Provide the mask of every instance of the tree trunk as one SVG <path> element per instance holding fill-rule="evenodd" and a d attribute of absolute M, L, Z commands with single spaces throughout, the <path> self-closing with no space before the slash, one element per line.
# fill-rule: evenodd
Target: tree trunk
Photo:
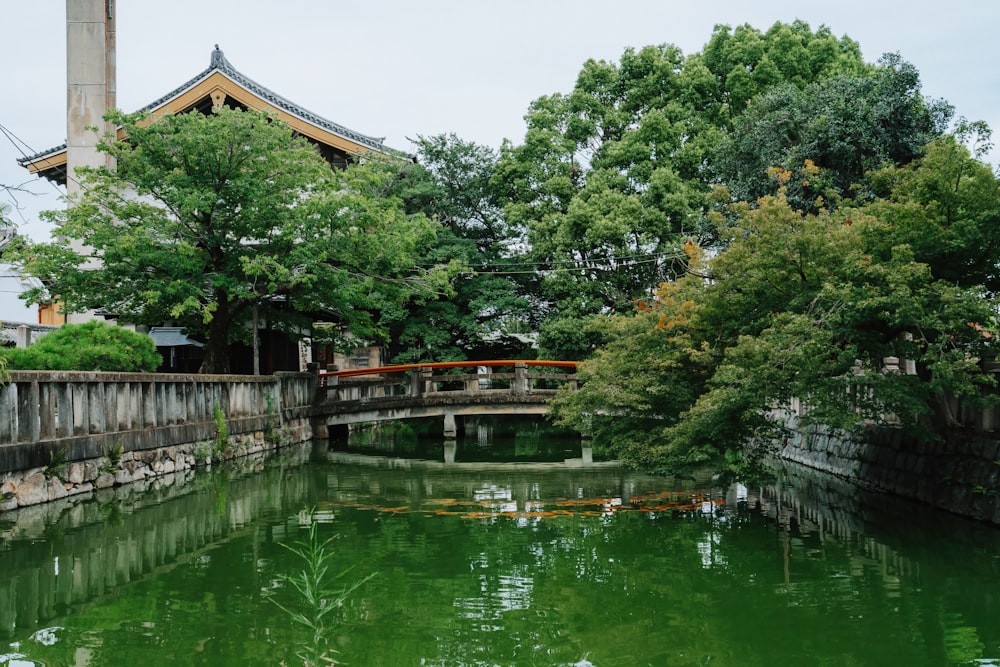
<path fill-rule="evenodd" d="M 205 347 L 205 355 L 199 372 L 205 374 L 228 374 L 230 370 L 229 348 L 228 341 L 230 328 L 232 320 L 231 307 L 228 299 L 221 299 L 209 325 L 207 341 Z"/>

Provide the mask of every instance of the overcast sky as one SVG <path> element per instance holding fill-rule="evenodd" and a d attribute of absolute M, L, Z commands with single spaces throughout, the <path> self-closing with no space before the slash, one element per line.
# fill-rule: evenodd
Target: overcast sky
<path fill-rule="evenodd" d="M 506 138 L 520 144 L 524 131 L 523 116 L 530 102 L 539 96 L 570 91 L 582 64 L 589 58 L 618 61 L 625 48 L 672 42 L 688 54 L 702 49 L 716 24 L 737 25 L 747 23 L 763 31 L 778 21 L 806 20 L 814 30 L 823 25 L 858 42 L 866 61 L 873 62 L 884 52 L 898 52 L 921 71 L 924 95 L 949 101 L 961 117 L 986 121 L 1000 133 L 1000 71 L 996 31 L 1000 23 L 1000 2 L 989 0 L 842 0 L 830 3 L 759 0 L 604 0 L 506 0 L 490 2 L 470 0 L 280 0 L 117 0 L 118 105 L 127 112 L 143 107 L 208 68 L 212 48 L 218 43 L 235 69 L 310 111 L 362 133 L 382 137 L 394 148 L 412 150 L 407 138 L 448 132 L 495 148 Z M 0 184 L 26 186 L 40 196 L 20 195 L 13 217 L 23 232 L 40 239 L 49 230 L 36 219 L 38 210 L 60 207 L 57 191 L 46 181 L 32 179 L 15 163 L 18 158 L 65 142 L 65 0 L 0 1 L 4 8 L 0 32 L 0 62 L 3 66 L 0 124 L 27 145 L 16 147 L 0 133 Z"/>

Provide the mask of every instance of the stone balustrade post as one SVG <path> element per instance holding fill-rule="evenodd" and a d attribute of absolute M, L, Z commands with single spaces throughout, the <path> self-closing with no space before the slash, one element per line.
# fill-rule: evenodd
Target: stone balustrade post
<path fill-rule="evenodd" d="M 30 328 L 26 325 L 20 325 L 16 328 L 15 341 L 15 346 L 18 348 L 26 348 L 32 344 L 32 333 Z"/>
<path fill-rule="evenodd" d="M 420 397 L 423 393 L 423 373 L 418 369 L 414 370 L 408 371 L 408 382 L 407 395 L 411 397 Z"/>
<path fill-rule="evenodd" d="M 339 384 L 339 376 L 328 376 L 324 378 L 325 396 L 327 400 L 335 401 L 340 399 L 338 386 Z M 339 367 L 334 364 L 328 364 L 326 367 L 326 372 L 330 373 L 338 371 Z"/>
<path fill-rule="evenodd" d="M 10 415 L 10 419 L 4 420 L 0 419 L 0 444 L 6 444 L 16 442 L 18 414 L 17 413 L 17 403 L 15 399 L 16 393 L 16 384 L 11 383 L 9 384 L 0 384 L 0 414 Z"/>
<path fill-rule="evenodd" d="M 529 380 L 527 376 L 527 365 L 523 362 L 517 362 L 515 365 L 515 376 L 512 385 L 512 393 L 517 394 L 524 394 L 529 393 L 530 389 Z"/>

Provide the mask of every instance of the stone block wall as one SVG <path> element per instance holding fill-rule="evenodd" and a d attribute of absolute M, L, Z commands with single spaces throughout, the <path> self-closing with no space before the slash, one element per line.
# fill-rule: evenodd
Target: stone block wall
<path fill-rule="evenodd" d="M 780 458 L 792 461 L 845 478 L 864 487 L 923 502 L 959 515 L 1000 525 L 1000 440 L 991 433 L 955 431 L 945 440 L 921 440 L 905 438 L 902 430 L 886 427 L 869 429 L 859 437 L 854 438 L 830 430 L 816 429 L 809 432 L 796 431 L 796 435 L 783 444 L 779 452 Z"/>

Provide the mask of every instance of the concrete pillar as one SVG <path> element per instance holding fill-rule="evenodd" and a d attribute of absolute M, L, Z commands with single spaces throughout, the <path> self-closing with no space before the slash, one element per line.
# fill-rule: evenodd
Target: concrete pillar
<path fill-rule="evenodd" d="M 10 383 L 6 384 L 0 384 L 0 414 L 10 415 L 9 420 L 0 420 L 0 444 L 9 444 L 17 442 L 18 426 L 18 416 L 17 383 Z"/>
<path fill-rule="evenodd" d="M 140 401 L 142 405 L 142 428 L 152 428 L 158 426 L 156 407 L 156 384 L 152 382 L 142 384 Z"/>
<path fill-rule="evenodd" d="M 46 382 L 44 383 L 39 383 L 39 401 L 38 406 L 40 426 L 39 435 L 41 439 L 50 439 L 55 436 L 56 420 L 56 415 L 58 410 L 53 393 L 51 383 Z"/>
<path fill-rule="evenodd" d="M 455 439 L 457 436 L 457 432 L 456 417 L 454 413 L 446 412 L 444 415 L 444 432 L 443 434 L 445 439 Z"/>
<path fill-rule="evenodd" d="M 457 448 L 457 442 L 454 440 L 446 440 L 444 444 L 444 462 L 447 464 L 453 464 L 455 463 Z"/>
<path fill-rule="evenodd" d="M 58 414 L 58 422 L 56 433 L 57 437 L 68 437 L 73 435 L 73 417 L 74 413 L 72 396 L 73 394 L 69 383 L 59 383 L 55 389 L 57 394 Z"/>
<path fill-rule="evenodd" d="M 582 449 L 582 465 L 591 465 L 593 462 L 593 454 L 592 447 L 588 444 L 584 444 L 581 449 Z"/>
<path fill-rule="evenodd" d="M 21 384 L 16 395 L 17 401 L 17 431 L 16 438 L 17 442 L 26 442 L 31 443 L 38 442 L 40 438 L 40 422 L 39 407 L 40 399 L 39 384 L 36 380 L 27 385 Z"/>
<path fill-rule="evenodd" d="M 84 382 L 76 382 L 72 384 L 73 403 L 73 430 L 75 434 L 82 435 L 90 434 L 90 405 L 88 385 Z"/>
<path fill-rule="evenodd" d="M 71 198 L 81 190 L 76 171 L 79 167 L 115 166 L 112 159 L 97 150 L 97 144 L 103 135 L 114 130 L 103 118 L 107 111 L 116 108 L 116 0 L 66 0 L 67 54 L 67 195 Z M 93 311 L 66 315 L 67 323 L 80 323 L 99 318 Z M 74 240 L 71 247 L 82 252 L 83 246 Z M 97 128 L 96 132 L 86 128 Z"/>
<path fill-rule="evenodd" d="M 104 384 L 100 382 L 87 383 L 88 403 L 89 429 L 90 434 L 104 433 L 106 430 L 106 420 L 105 399 Z"/>
<path fill-rule="evenodd" d="M 338 390 L 339 380 L 339 376 L 328 376 L 321 379 L 323 380 L 325 391 L 320 395 L 325 395 L 326 400 L 335 401 L 339 399 L 339 394 Z M 334 364 L 328 364 L 326 367 L 326 372 L 335 372 L 340 369 Z"/>
<path fill-rule="evenodd" d="M 105 155 L 99 153 L 96 146 L 102 134 L 113 129 L 102 119 L 107 111 L 116 108 L 116 36 L 115 19 L 116 9 L 114 0 L 66 0 L 67 42 L 67 193 L 71 196 L 80 190 L 75 174 L 77 168 L 83 166 L 114 166 Z M 86 128 L 98 128 L 98 133 Z"/>

